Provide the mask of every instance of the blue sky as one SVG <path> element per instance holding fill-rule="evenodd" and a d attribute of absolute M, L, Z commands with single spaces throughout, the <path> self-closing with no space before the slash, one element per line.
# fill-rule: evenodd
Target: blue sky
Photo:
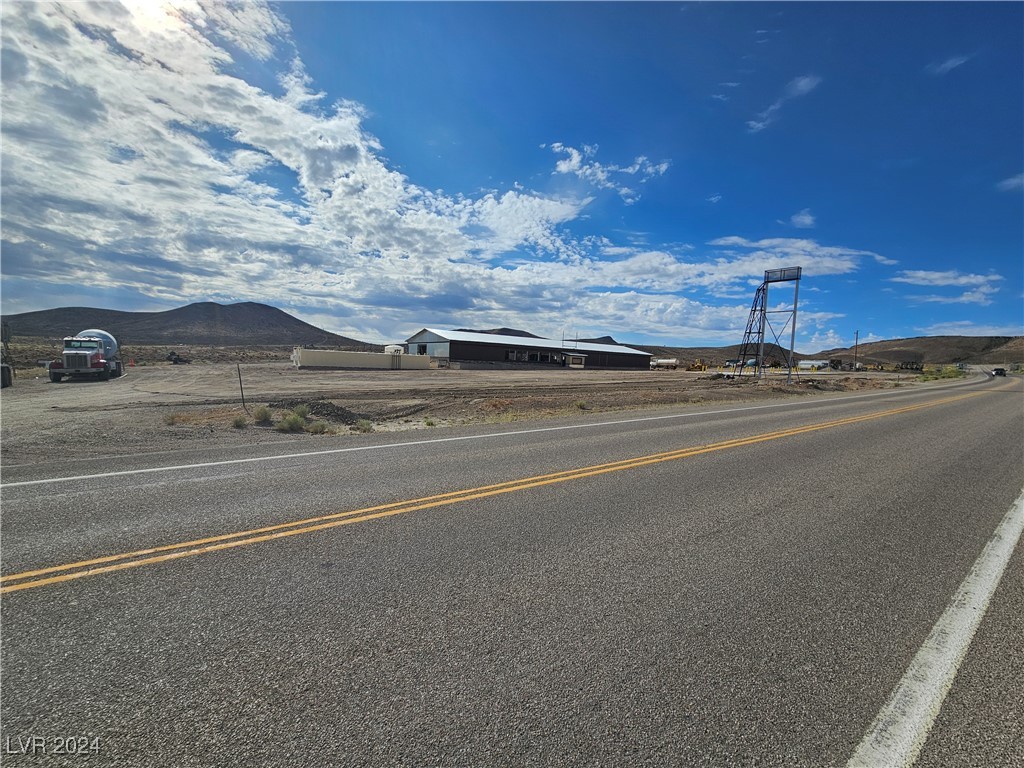
<path fill-rule="evenodd" d="M 73 305 L 153 312 L 197 301 L 266 302 L 326 329 L 375 343 L 401 340 L 423 327 L 515 327 L 550 337 L 612 335 L 621 342 L 686 346 L 738 344 L 764 269 L 803 266 L 796 348 L 809 353 L 854 342 L 926 335 L 1021 335 L 1024 327 L 1024 3 L 260 3 L 144 2 L 2 4 L 2 313 Z M 772 288 L 769 304 L 788 307 L 792 291 Z"/>

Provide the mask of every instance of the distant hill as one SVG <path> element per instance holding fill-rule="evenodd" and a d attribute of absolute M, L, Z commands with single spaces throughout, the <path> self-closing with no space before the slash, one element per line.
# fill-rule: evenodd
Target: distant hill
<path fill-rule="evenodd" d="M 163 312 L 128 312 L 95 308 L 69 307 L 4 316 L 14 336 L 55 340 L 91 327 L 110 331 L 124 345 L 198 345 L 244 347 L 296 346 L 305 345 L 366 350 L 381 348 L 377 345 L 330 333 L 300 320 L 279 309 L 259 303 L 247 302 L 225 305 L 206 301 Z M 1024 362 L 1024 336 L 933 336 L 860 343 L 856 351 L 858 362 L 888 365 L 901 362 L 990 364 Z M 740 356 L 740 345 L 717 347 L 676 347 L 629 344 L 634 348 L 662 357 L 676 357 L 686 365 L 699 357 L 713 366 Z M 839 358 L 852 363 L 855 351 L 849 347 L 829 349 L 813 354 L 794 353 L 795 360 Z M 532 338 L 541 338 L 526 331 L 507 327 L 473 332 Z M 765 356 L 784 361 L 788 351 L 766 343 Z M 610 335 L 593 339 L 578 339 L 594 343 L 617 344 Z"/>
<path fill-rule="evenodd" d="M 459 332 L 476 333 L 482 333 L 496 335 L 513 336 L 531 338 L 542 338 L 525 331 L 503 327 L 501 328 L 484 330 L 462 329 L 452 329 Z"/>
<path fill-rule="evenodd" d="M 461 332 L 482 333 L 497 335 L 532 338 L 544 338 L 523 330 L 507 328 L 503 328 L 484 330 L 462 329 L 453 329 Z M 567 338 L 563 341 L 567 341 L 610 345 L 620 345 L 611 335 L 606 335 L 598 338 Z M 627 345 L 637 349 L 642 349 L 636 345 Z"/>
<path fill-rule="evenodd" d="M 927 364 L 949 364 L 962 362 L 975 364 L 1024 362 L 1024 336 L 935 336 L 868 342 L 858 345 L 856 352 L 858 363 L 891 365 L 907 362 L 921 362 Z M 656 357 L 675 357 L 686 364 L 700 358 L 713 367 L 740 356 L 741 348 L 739 344 L 720 347 L 683 347 L 652 345 L 626 344 L 633 348 L 650 353 Z M 854 362 L 854 349 L 850 347 L 830 349 L 811 354 L 794 352 L 794 361 L 841 359 L 845 362 Z M 535 334 L 516 329 L 500 328 L 488 330 L 457 329 L 470 332 L 538 338 Z M 765 358 L 784 362 L 788 356 L 788 350 L 773 343 L 765 343 Z M 620 344 L 611 335 L 574 341 L 604 344 Z"/>
<path fill-rule="evenodd" d="M 946 364 L 959 363 L 978 364 L 1024 362 L 1024 336 L 935 336 L 868 342 L 858 345 L 856 355 L 858 363 L 890 365 L 907 362 L 921 362 L 927 364 Z M 725 360 L 739 358 L 740 345 L 721 347 L 679 347 L 631 345 L 660 357 L 678 357 L 682 363 L 701 358 L 713 365 L 723 364 Z M 813 354 L 794 353 L 794 360 L 815 359 L 841 359 L 845 362 L 853 362 L 855 354 L 854 347 L 826 349 Z M 766 358 L 786 359 L 789 349 L 782 349 L 773 344 L 765 344 Z"/>
<path fill-rule="evenodd" d="M 739 359 L 741 351 L 741 345 L 733 345 L 722 347 L 677 347 L 642 345 L 633 344 L 628 346 L 650 353 L 656 357 L 670 358 L 675 357 L 682 363 L 688 364 L 699 358 L 712 366 L 722 366 L 728 360 Z M 775 359 L 782 362 L 788 358 L 788 349 L 783 349 L 774 344 L 766 343 L 764 353 L 766 359 Z M 816 359 L 817 356 L 805 355 L 794 352 L 794 360 L 799 361 L 807 358 Z"/>
<path fill-rule="evenodd" d="M 151 345 L 282 346 L 313 345 L 364 349 L 377 347 L 361 341 L 330 333 L 300 320 L 279 309 L 259 303 L 247 302 L 225 305 L 206 301 L 162 312 L 128 312 L 96 308 L 68 307 L 9 315 L 2 318 L 10 324 L 12 336 L 58 339 L 91 328 L 106 330 L 115 336 L 121 344 Z"/>
<path fill-rule="evenodd" d="M 502 327 L 502 328 L 484 330 L 462 329 L 453 329 L 461 332 L 480 333 L 518 337 L 533 338 L 544 338 L 523 330 Z M 613 345 L 620 345 L 609 334 L 598 338 L 579 338 L 565 339 L 565 341 Z"/>
<path fill-rule="evenodd" d="M 934 336 L 861 343 L 856 350 L 858 361 L 869 363 L 883 363 L 922 362 L 927 364 L 950 363 L 972 363 L 976 364 L 1024 361 L 1024 336 Z M 852 360 L 855 350 L 851 347 L 823 351 L 820 355 L 823 359 L 838 357 Z"/>

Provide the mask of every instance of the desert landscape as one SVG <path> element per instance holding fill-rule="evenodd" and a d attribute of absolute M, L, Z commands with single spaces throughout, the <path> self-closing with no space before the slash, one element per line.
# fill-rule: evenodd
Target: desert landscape
<path fill-rule="evenodd" d="M 13 333 L 5 350 L 16 378 L 0 399 L 0 457 L 6 466 L 68 458 L 88 458 L 200 447 L 241 446 L 274 442 L 350 440 L 372 433 L 575 417 L 591 413 L 810 396 L 818 393 L 909 386 L 938 377 L 966 375 L 955 366 L 1011 364 L 1024 358 L 1024 337 L 935 337 L 866 343 L 857 350 L 829 350 L 807 357 L 852 359 L 881 370 L 795 372 L 788 384 L 786 370 L 769 371 L 765 378 L 732 376 L 724 361 L 739 354 L 739 347 L 636 347 L 655 355 L 679 358 L 679 370 L 567 369 L 525 365 L 469 365 L 443 361 L 429 370 L 299 370 L 290 361 L 292 349 L 300 345 L 359 351 L 379 351 L 382 347 L 322 331 L 274 308 L 254 303 L 223 305 L 208 302 L 159 313 L 136 313 L 69 307 L 4 317 Z M 84 327 L 105 328 L 118 338 L 126 376 L 108 381 L 76 380 L 51 383 L 45 363 L 61 355 L 62 336 Z M 898 364 L 918 360 L 924 370 L 898 370 Z M 697 358 L 707 365 L 707 370 L 684 370 Z M 172 364 L 168 358 L 175 356 L 189 364 Z M 510 329 L 495 329 L 503 333 L 530 334 Z"/>
<path fill-rule="evenodd" d="M 759 381 L 753 377 L 730 378 L 718 372 L 571 370 L 463 370 L 445 368 L 417 371 L 298 370 L 285 359 L 250 363 L 136 364 L 121 378 L 106 382 L 86 380 L 51 383 L 44 369 L 19 370 L 15 385 L 5 390 L 0 403 L 3 463 L 8 466 L 64 458 L 90 458 L 206 446 L 244 445 L 301 440 L 321 445 L 328 441 L 359 439 L 364 433 L 435 429 L 456 425 L 532 421 L 585 414 L 719 402 L 737 402 L 800 397 L 824 392 L 909 386 L 923 377 L 903 372 L 796 374 L 789 385 L 783 372 Z M 283 422 L 298 409 L 302 421 Z M 261 407 L 270 420 L 259 422 Z"/>

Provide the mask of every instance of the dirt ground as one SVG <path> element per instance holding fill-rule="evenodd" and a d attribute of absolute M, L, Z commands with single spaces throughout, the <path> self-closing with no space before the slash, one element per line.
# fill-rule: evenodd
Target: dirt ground
<path fill-rule="evenodd" d="M 833 391 L 896 387 L 896 373 L 800 374 L 787 386 L 784 372 L 759 382 L 751 377 L 732 379 L 711 373 L 676 371 L 529 370 L 476 370 L 438 369 L 415 371 L 296 370 L 290 363 L 278 361 L 237 364 L 225 362 L 176 366 L 164 363 L 128 368 L 124 377 L 107 382 L 81 381 L 50 382 L 44 369 L 20 370 L 14 384 L 0 395 L 0 463 L 10 466 L 60 459 L 136 454 L 188 447 L 236 446 L 298 440 L 313 446 L 331 441 L 359 439 L 363 433 L 416 429 L 435 429 L 458 424 L 524 421 L 591 411 L 613 411 L 699 403 L 755 401 Z M 291 420 L 292 431 L 285 431 L 285 417 L 297 406 L 306 406 L 300 418 Z M 259 406 L 270 409 L 271 423 L 256 424 Z M 900 386 L 916 380 L 904 373 Z"/>

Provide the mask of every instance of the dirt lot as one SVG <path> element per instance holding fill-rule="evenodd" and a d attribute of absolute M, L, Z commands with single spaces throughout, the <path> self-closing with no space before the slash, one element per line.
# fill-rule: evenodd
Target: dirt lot
<path fill-rule="evenodd" d="M 457 424 L 532 420 L 587 411 L 625 410 L 692 403 L 753 401 L 832 391 L 896 386 L 896 374 L 802 374 L 787 386 L 784 374 L 758 383 L 750 377 L 736 381 L 711 374 L 677 371 L 531 370 L 325 371 L 297 370 L 286 362 L 257 362 L 240 366 L 247 410 L 242 407 L 238 368 L 232 362 L 173 366 L 167 363 L 129 368 L 125 377 L 108 382 L 82 381 L 51 383 L 43 369 L 19 371 L 15 384 L 0 396 L 0 459 L 7 466 L 59 459 L 133 454 L 196 446 L 213 447 L 300 440 L 313 445 L 330 441 L 358 439 L 363 432 L 438 428 Z M 282 419 L 300 404 L 309 410 L 292 432 L 282 431 Z M 269 406 L 272 423 L 259 426 L 254 419 L 258 406 Z M 903 374 L 902 385 L 914 380 Z"/>

